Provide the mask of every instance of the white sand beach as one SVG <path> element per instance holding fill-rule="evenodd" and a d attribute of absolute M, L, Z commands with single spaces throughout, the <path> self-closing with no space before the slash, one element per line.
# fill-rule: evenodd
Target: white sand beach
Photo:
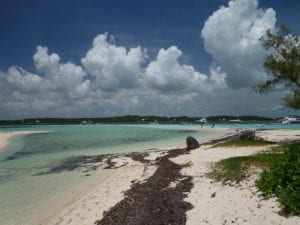
<path fill-rule="evenodd" d="M 7 147 L 11 138 L 12 138 L 19 135 L 25 135 L 39 133 L 48 133 L 51 131 L 11 131 L 9 132 L 0 132 L 0 151 Z"/>
<path fill-rule="evenodd" d="M 220 147 L 212 148 L 212 146 L 206 145 L 192 151 L 186 155 L 181 155 L 173 160 L 175 163 L 180 164 L 190 163 L 191 166 L 183 169 L 182 173 L 193 177 L 193 182 L 194 186 L 185 201 L 189 202 L 194 206 L 193 209 L 187 212 L 187 225 L 209 224 L 213 225 L 228 224 L 237 224 L 266 225 L 270 224 L 279 225 L 293 225 L 300 224 L 300 217 L 292 216 L 288 218 L 279 215 L 279 204 L 275 198 L 269 199 L 263 199 L 254 184 L 259 172 L 258 170 L 254 171 L 252 175 L 244 181 L 237 185 L 225 185 L 213 181 L 205 175 L 210 171 L 212 164 L 220 160 L 236 156 L 244 156 L 253 154 L 265 150 L 269 147 Z M 118 159 L 118 163 L 129 163 L 120 169 L 108 180 L 98 186 L 95 190 L 68 206 L 57 215 L 42 224 L 69 225 L 83 225 L 92 224 L 103 217 L 103 213 L 123 199 L 123 193 L 128 190 L 133 182 L 143 182 L 154 173 L 156 167 L 151 164 L 142 164 L 127 157 Z M 259 131 L 258 135 L 268 140 L 278 141 L 288 139 L 290 140 L 299 139 L 300 130 L 267 130 L 265 131 Z M 158 151 L 150 152 L 147 159 L 154 160 L 158 157 L 164 155 L 166 151 Z M 175 184 L 170 184 L 169 188 L 173 188 Z"/>
<path fill-rule="evenodd" d="M 258 131 L 257 130 L 256 135 L 268 141 L 281 142 L 283 142 L 289 140 L 300 140 L 300 130 L 290 130 L 279 129 L 275 130 L 268 130 Z"/>
<path fill-rule="evenodd" d="M 278 215 L 279 210 L 279 204 L 275 198 L 267 200 L 263 199 L 255 186 L 255 180 L 257 179 L 258 171 L 254 171 L 254 174 L 239 184 L 233 185 L 224 185 L 219 182 L 215 182 L 206 176 L 206 173 L 210 171 L 212 163 L 219 161 L 223 159 L 238 156 L 244 156 L 253 154 L 268 149 L 265 147 L 251 147 L 211 148 L 211 146 L 205 146 L 193 151 L 188 155 L 183 155 L 173 160 L 179 164 L 190 162 L 192 166 L 183 169 L 182 174 L 193 176 L 193 182 L 194 186 L 186 201 L 191 203 L 195 208 L 187 212 L 187 225 L 208 224 L 216 225 L 221 224 L 237 224 L 266 225 L 270 224 L 283 225 L 295 225 L 300 223 L 300 217 L 294 217 L 286 218 Z"/>

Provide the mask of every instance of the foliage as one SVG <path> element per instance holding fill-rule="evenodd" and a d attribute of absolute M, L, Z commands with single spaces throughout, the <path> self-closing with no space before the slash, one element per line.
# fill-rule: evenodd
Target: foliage
<path fill-rule="evenodd" d="M 269 149 L 262 152 L 265 153 L 282 153 L 286 150 L 288 150 L 289 146 L 273 146 Z"/>
<path fill-rule="evenodd" d="M 265 196 L 268 197 L 275 195 L 279 198 L 281 208 L 284 213 L 289 214 L 294 213 L 292 214 L 300 215 L 300 145 L 294 145 L 284 152 L 282 160 L 274 162 L 269 170 L 264 170 L 260 178 L 256 182 L 257 187 L 262 191 Z"/>
<path fill-rule="evenodd" d="M 277 84 L 282 84 L 291 91 L 283 98 L 285 106 L 296 109 L 300 109 L 300 43 L 299 36 L 293 33 L 287 28 L 284 26 L 282 26 L 279 34 L 275 34 L 268 30 L 265 37 L 263 37 L 260 39 L 265 49 L 269 50 L 269 53 L 265 59 L 263 65 L 265 69 L 268 73 L 272 75 L 272 79 L 266 81 L 257 85 L 255 88 L 257 92 L 263 93 L 272 90 Z"/>

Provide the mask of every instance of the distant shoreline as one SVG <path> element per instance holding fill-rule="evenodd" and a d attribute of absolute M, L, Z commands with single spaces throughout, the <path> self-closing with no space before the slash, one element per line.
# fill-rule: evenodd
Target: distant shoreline
<path fill-rule="evenodd" d="M 107 117 L 83 118 L 34 118 L 14 120 L 0 120 L 0 125 L 32 125 L 43 124 L 47 125 L 52 124 L 84 124 L 107 123 L 136 123 L 140 124 L 159 123 L 164 123 L 168 124 L 177 123 L 191 123 L 200 124 L 196 122 L 200 118 L 205 118 L 201 116 L 194 117 L 184 116 L 167 117 L 165 116 L 149 116 L 127 115 L 129 116 Z M 249 122 L 269 122 L 274 121 L 274 118 L 257 116 L 248 115 L 234 116 L 230 116 L 222 115 L 220 116 L 209 116 L 205 117 L 208 123 L 227 122 L 231 120 L 236 120 L 238 119 L 242 121 Z"/>

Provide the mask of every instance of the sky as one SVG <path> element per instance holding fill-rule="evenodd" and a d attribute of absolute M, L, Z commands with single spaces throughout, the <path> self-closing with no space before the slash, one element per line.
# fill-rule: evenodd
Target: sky
<path fill-rule="evenodd" d="M 154 0 L 150 1 L 134 0 L 123 1 L 81 0 L 0 0 L 0 119 L 14 119 L 38 117 L 103 117 L 133 114 L 175 116 L 241 115 L 284 116 L 289 113 L 298 113 L 282 107 L 281 98 L 287 90 L 281 87 L 270 93 L 262 95 L 254 92 L 252 87 L 256 84 L 267 80 L 269 76 L 263 68 L 262 63 L 267 53 L 262 47 L 259 39 L 268 29 L 276 33 L 281 24 L 285 24 L 298 34 L 300 30 L 299 15 L 300 1 L 294 0 L 213 0 Z"/>

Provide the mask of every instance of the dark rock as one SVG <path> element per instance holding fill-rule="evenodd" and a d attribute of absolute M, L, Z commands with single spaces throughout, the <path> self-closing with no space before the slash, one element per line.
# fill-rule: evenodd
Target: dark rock
<path fill-rule="evenodd" d="M 230 138 L 228 139 L 232 141 L 241 140 L 257 140 L 257 138 L 255 134 L 255 130 L 245 130 L 241 131 L 235 135 Z"/>
<path fill-rule="evenodd" d="M 242 131 L 240 134 L 240 140 L 254 140 L 256 139 L 255 132 L 254 130 L 244 130 L 246 131 Z"/>
<path fill-rule="evenodd" d="M 190 136 L 189 135 L 186 139 L 186 143 L 188 151 L 189 150 L 194 149 L 199 147 L 200 145 L 196 139 Z"/>

